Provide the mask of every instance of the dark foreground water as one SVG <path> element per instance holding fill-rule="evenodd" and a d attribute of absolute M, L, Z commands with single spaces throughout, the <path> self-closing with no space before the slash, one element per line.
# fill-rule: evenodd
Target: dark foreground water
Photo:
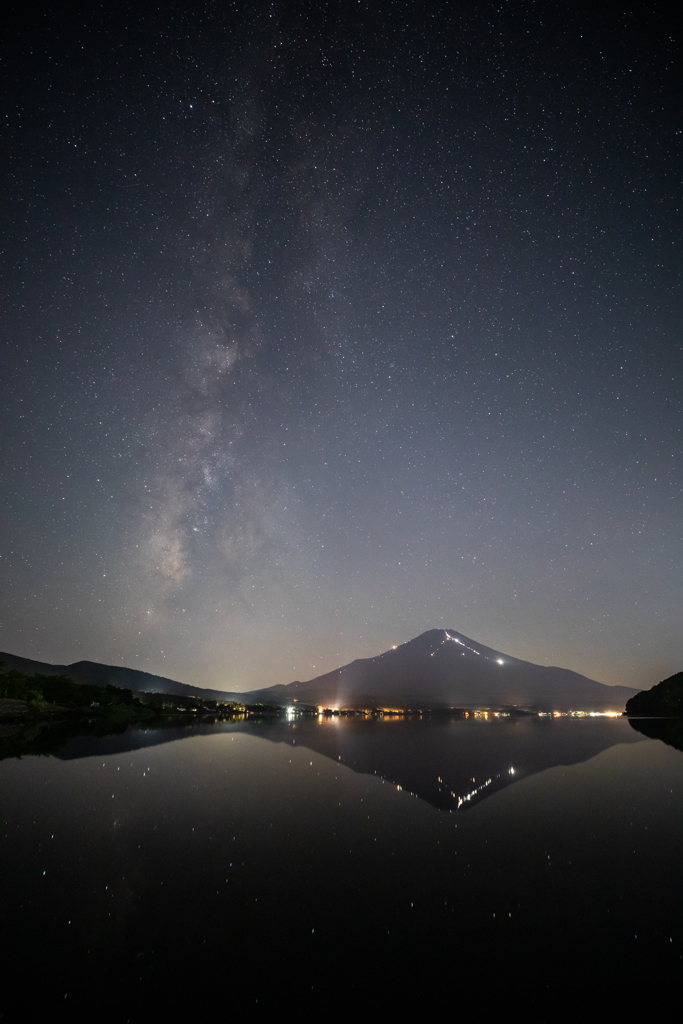
<path fill-rule="evenodd" d="M 501 720 L 334 720 L 153 727 L 99 737 L 51 727 L 0 741 L 3 957 L 0 1011 L 3 1021 L 275 1020 L 278 1016 L 402 1020 L 417 1016 L 479 1021 L 522 1020 L 679 1019 L 683 946 L 681 921 L 683 769 L 679 725 L 647 723 L 648 736 L 624 719 Z"/>

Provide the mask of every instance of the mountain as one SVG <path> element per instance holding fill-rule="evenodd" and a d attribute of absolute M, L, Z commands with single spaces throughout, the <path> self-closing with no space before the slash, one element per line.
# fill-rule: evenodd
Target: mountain
<path fill-rule="evenodd" d="M 683 716 L 683 672 L 679 672 L 654 686 L 649 690 L 639 692 L 629 699 L 626 706 L 626 714 L 630 716 L 647 715 Z"/>
<path fill-rule="evenodd" d="M 51 665 L 0 652 L 0 660 L 7 668 L 27 673 L 64 674 L 81 683 L 109 684 L 139 692 L 158 692 L 209 699 L 255 703 L 289 704 L 298 701 L 329 707 L 358 708 L 380 706 L 399 708 L 475 708 L 516 706 L 533 710 L 622 710 L 627 700 L 638 692 L 634 687 L 607 686 L 567 669 L 541 666 L 514 658 L 479 643 L 453 630 L 428 630 L 416 638 L 373 658 L 362 659 L 306 682 L 296 682 L 240 693 L 199 688 L 138 670 L 83 661 L 68 665 Z"/>
<path fill-rule="evenodd" d="M 68 665 L 54 665 L 20 657 L 8 653 L 0 652 L 0 670 L 15 670 L 26 674 L 65 675 L 82 684 L 108 685 L 143 693 L 161 693 L 182 696 L 193 696 L 214 700 L 242 702 L 246 694 L 200 688 L 138 670 L 122 667 L 105 665 L 89 661 L 81 661 Z"/>
<path fill-rule="evenodd" d="M 361 659 L 311 680 L 252 692 L 249 699 L 276 702 L 299 700 L 330 707 L 392 706 L 398 708 L 452 707 L 471 708 L 517 706 L 534 710 L 562 711 L 573 710 L 623 710 L 626 701 L 638 691 L 630 687 L 605 685 L 567 669 L 535 665 L 487 647 L 453 630 L 434 629 L 373 658 Z"/>

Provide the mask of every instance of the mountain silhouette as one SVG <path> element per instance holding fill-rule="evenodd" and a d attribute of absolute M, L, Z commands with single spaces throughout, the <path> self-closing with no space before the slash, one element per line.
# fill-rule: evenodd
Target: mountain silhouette
<path fill-rule="evenodd" d="M 629 699 L 626 706 L 626 714 L 630 716 L 649 715 L 659 715 L 679 717 L 683 716 L 683 672 L 679 672 L 647 690 L 639 692 Z"/>
<path fill-rule="evenodd" d="M 576 710 L 623 710 L 626 701 L 637 692 L 633 687 L 608 686 L 567 669 L 541 666 L 515 658 L 490 648 L 453 630 L 433 629 L 374 658 L 360 659 L 311 680 L 252 692 L 251 699 L 286 701 L 299 700 L 329 707 L 393 706 L 397 708 L 454 707 L 475 708 L 516 706 L 533 710 L 561 711 Z"/>
<path fill-rule="evenodd" d="M 160 693 L 181 696 L 196 696 L 204 699 L 241 702 L 247 696 L 242 693 L 206 689 L 183 683 L 139 670 L 117 666 L 112 666 L 85 660 L 66 665 L 55 665 L 21 657 L 0 651 L 0 671 L 14 670 L 25 674 L 60 675 L 68 676 L 78 683 L 102 686 L 110 685 L 140 693 Z"/>
<path fill-rule="evenodd" d="M 375 657 L 358 660 L 306 682 L 298 681 L 245 692 L 226 691 L 200 688 L 138 670 L 83 660 L 69 665 L 52 665 L 0 652 L 4 668 L 27 673 L 64 674 L 81 683 L 108 684 L 142 693 L 158 692 L 209 699 L 252 703 L 291 704 L 296 701 L 334 708 L 392 707 L 397 709 L 494 708 L 515 707 L 539 711 L 622 711 L 627 700 L 638 692 L 634 687 L 608 686 L 567 669 L 541 666 L 506 655 L 452 630 L 434 629 Z"/>

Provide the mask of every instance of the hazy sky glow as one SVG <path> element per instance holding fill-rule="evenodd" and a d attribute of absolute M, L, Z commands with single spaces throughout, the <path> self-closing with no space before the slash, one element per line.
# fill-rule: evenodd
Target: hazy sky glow
<path fill-rule="evenodd" d="M 310 678 L 354 658 L 373 655 L 433 627 L 450 627 L 518 658 L 575 669 L 603 682 L 648 686 L 683 667 L 681 408 L 679 160 L 674 46 L 666 7 L 520 3 L 224 3 L 55 7 L 21 27 L 8 49 L 5 158 L 10 170 L 4 201 L 3 311 L 2 650 L 57 663 L 88 659 L 147 669 L 196 685 L 240 689 Z"/>

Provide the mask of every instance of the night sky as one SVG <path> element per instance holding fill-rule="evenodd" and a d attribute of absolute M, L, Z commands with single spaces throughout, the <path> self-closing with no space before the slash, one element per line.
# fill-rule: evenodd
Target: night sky
<path fill-rule="evenodd" d="M 140 668 L 201 686 L 240 689 L 306 679 L 439 627 L 452 628 L 515 657 L 574 669 L 603 682 L 645 687 L 683 668 L 680 270 L 680 134 L 673 5 L 572 3 L 258 2 L 14 6 L 15 31 L 4 38 L 2 329 L 2 650 L 59 664 L 88 659 Z"/>

